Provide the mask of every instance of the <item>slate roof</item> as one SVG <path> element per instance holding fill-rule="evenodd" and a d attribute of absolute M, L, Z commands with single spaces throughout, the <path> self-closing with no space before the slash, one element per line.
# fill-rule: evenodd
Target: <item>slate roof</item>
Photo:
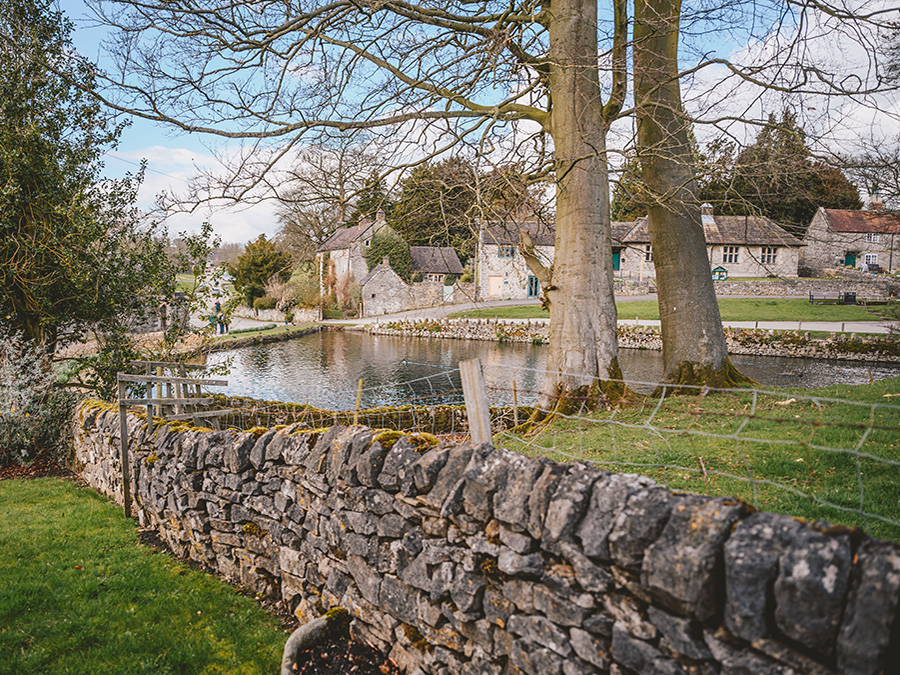
<path fill-rule="evenodd" d="M 832 230 L 836 232 L 861 233 L 879 233 L 900 234 L 900 212 L 895 211 L 873 210 L 869 211 L 857 210 L 822 209 Z"/>
<path fill-rule="evenodd" d="M 455 250 L 451 247 L 411 246 L 410 251 L 413 270 L 428 274 L 462 274 L 463 268 Z"/>
<path fill-rule="evenodd" d="M 486 244 L 509 245 L 517 246 L 521 244 L 520 231 L 524 230 L 531 236 L 536 246 L 555 246 L 555 231 L 552 226 L 537 222 L 524 222 L 522 223 L 498 224 L 487 225 L 481 230 L 482 242 Z"/>
<path fill-rule="evenodd" d="M 339 229 L 333 233 L 331 237 L 318 247 L 317 252 L 321 252 L 346 249 L 371 225 L 364 222 L 354 226 Z"/>
<path fill-rule="evenodd" d="M 383 263 L 380 263 L 371 269 L 368 273 L 359 283 L 360 287 L 363 287 L 375 277 L 383 273 L 387 273 L 393 276 L 402 284 L 404 283 L 402 280 L 390 266 Z"/>
<path fill-rule="evenodd" d="M 804 244 L 775 222 L 763 217 L 747 216 L 710 216 L 704 215 L 702 221 L 707 245 L 725 245 L 798 247 Z M 623 240 L 628 243 L 643 244 L 650 243 L 650 237 L 646 218 L 639 218 Z"/>

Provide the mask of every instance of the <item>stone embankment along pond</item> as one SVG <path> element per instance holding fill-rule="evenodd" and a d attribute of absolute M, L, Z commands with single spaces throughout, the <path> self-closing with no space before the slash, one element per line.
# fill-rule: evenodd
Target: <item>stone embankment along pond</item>
<path fill-rule="evenodd" d="M 875 673 L 898 661 L 897 613 L 900 596 L 900 545 L 872 539 L 857 531 L 757 511 L 737 500 L 674 493 L 644 477 L 606 472 L 584 463 L 560 464 L 488 446 L 438 444 L 433 436 L 379 431 L 363 427 L 253 429 L 249 433 L 161 426 L 148 438 L 144 419 L 129 414 L 134 506 L 142 525 L 155 528 L 177 554 L 201 562 L 257 591 L 283 598 L 306 621 L 340 605 L 353 615 L 356 635 L 389 652 L 408 673 L 716 673 Z M 121 502 L 118 413 L 101 404 L 87 403 L 78 410 L 74 453 L 82 475 L 91 485 Z"/>
<path fill-rule="evenodd" d="M 896 362 L 900 362 L 900 340 L 888 335 L 870 336 L 837 333 L 823 340 L 811 339 L 808 332 L 787 331 L 778 333 L 770 330 L 725 328 L 725 336 L 730 354 Z M 410 321 L 404 320 L 365 326 L 371 334 L 420 337 L 519 342 L 538 344 L 547 343 L 549 334 L 549 321 L 545 319 L 427 319 Z M 620 324 L 618 328 L 618 347 L 661 351 L 662 347 L 661 335 L 657 327 Z"/>

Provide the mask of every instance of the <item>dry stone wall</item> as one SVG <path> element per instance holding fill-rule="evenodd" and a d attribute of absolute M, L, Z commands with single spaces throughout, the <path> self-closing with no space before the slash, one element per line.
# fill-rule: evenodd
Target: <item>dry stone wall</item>
<path fill-rule="evenodd" d="M 156 529 L 176 553 L 201 562 L 259 592 L 282 597 L 305 620 L 341 605 L 353 614 L 356 635 L 389 652 L 409 674 L 691 674 L 862 673 L 895 672 L 900 661 L 897 612 L 900 595 L 900 546 L 870 539 L 861 532 L 759 512 L 736 500 L 674 493 L 644 477 L 606 472 L 584 463 L 560 464 L 485 445 L 436 445 L 433 437 L 352 427 L 212 432 L 165 427 L 148 436 L 142 419 L 130 416 L 134 507 L 142 524 Z M 94 404 L 79 409 L 74 451 L 86 481 L 121 502 L 117 412 Z"/>

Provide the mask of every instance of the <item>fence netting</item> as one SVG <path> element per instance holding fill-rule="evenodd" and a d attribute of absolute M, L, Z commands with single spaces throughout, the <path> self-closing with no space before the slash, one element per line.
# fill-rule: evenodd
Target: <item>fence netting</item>
<path fill-rule="evenodd" d="M 878 381 L 864 386 L 835 386 L 819 390 L 746 388 L 730 389 L 695 388 L 692 396 L 682 385 L 676 395 L 671 385 L 626 380 L 627 394 L 617 401 L 585 400 L 567 415 L 539 406 L 540 384 L 547 373 L 526 367 L 487 364 L 483 366 L 488 393 L 495 444 L 529 455 L 539 455 L 560 461 L 588 461 L 606 470 L 645 474 L 674 490 L 738 497 L 761 509 L 864 528 L 872 535 L 900 540 L 900 388 L 895 380 Z M 358 423 L 372 427 L 424 432 L 459 440 L 469 432 L 458 369 L 446 368 L 425 377 L 373 387 L 347 386 L 361 400 L 385 400 L 388 405 L 335 412 L 314 406 L 315 402 L 289 403 L 215 394 L 216 404 L 231 410 L 223 420 L 226 427 L 245 429 L 300 423 L 311 428 Z"/>

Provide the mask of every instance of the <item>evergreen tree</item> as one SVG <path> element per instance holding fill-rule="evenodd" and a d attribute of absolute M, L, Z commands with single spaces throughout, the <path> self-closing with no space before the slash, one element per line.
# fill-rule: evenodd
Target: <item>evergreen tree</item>
<path fill-rule="evenodd" d="M 115 181 L 101 179 L 102 156 L 115 147 L 120 131 L 91 95 L 95 85 L 94 67 L 76 53 L 71 41 L 72 25 L 50 0 L 0 0 L 0 316 L 5 324 L 52 355 L 56 346 L 83 338 L 87 332 L 125 334 L 130 321 L 156 309 L 158 303 L 174 291 L 174 271 L 166 256 L 164 238 L 151 227 L 143 227 L 133 205 L 140 178 Z"/>
<path fill-rule="evenodd" d="M 380 231 L 373 236 L 370 246 L 366 249 L 365 256 L 367 266 L 370 271 L 388 256 L 390 268 L 402 279 L 407 282 L 411 281 L 412 271 L 412 261 L 409 244 L 397 234 L 385 231 Z"/>
<path fill-rule="evenodd" d="M 247 244 L 244 253 L 228 266 L 229 272 L 233 276 L 235 289 L 244 296 L 245 303 L 252 305 L 253 299 L 264 296 L 264 287 L 273 279 L 284 283 L 291 277 L 292 259 L 289 254 L 280 250 L 262 234 L 254 241 Z"/>
<path fill-rule="evenodd" d="M 473 207 L 476 201 L 476 171 L 470 162 L 460 158 L 453 157 L 438 163 L 426 163 L 415 168 L 401 184 L 399 197 L 394 205 L 388 222 L 411 246 L 453 246 L 463 260 L 474 255 Z"/>
<path fill-rule="evenodd" d="M 798 124 L 794 113 L 785 110 L 780 121 L 772 116 L 753 144 L 741 151 L 733 161 L 729 159 L 734 147 L 724 143 L 719 145 L 718 168 L 708 172 L 708 177 L 701 189 L 701 199 L 714 203 L 718 213 L 736 215 L 763 215 L 789 228 L 793 233 L 802 236 L 818 207 L 841 209 L 860 209 L 862 205 L 857 188 L 837 169 L 815 159 L 807 145 L 805 132 Z M 731 171 L 723 170 L 730 163 Z"/>

